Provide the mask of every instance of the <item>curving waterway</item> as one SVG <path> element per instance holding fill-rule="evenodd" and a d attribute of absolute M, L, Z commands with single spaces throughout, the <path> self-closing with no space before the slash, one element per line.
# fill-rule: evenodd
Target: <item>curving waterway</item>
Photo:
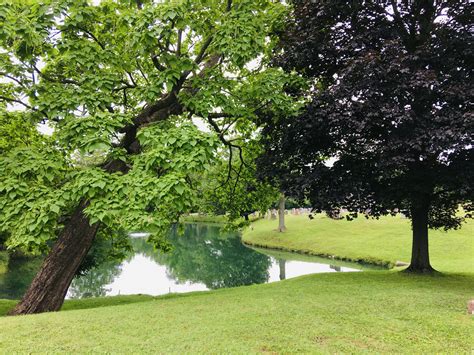
<path fill-rule="evenodd" d="M 362 265 L 351 263 L 344 263 L 327 259 L 260 249 L 252 249 L 242 244 L 238 234 L 225 232 L 218 225 L 194 224 L 186 224 L 183 231 L 178 233 L 177 229 L 172 229 L 168 238 L 172 246 L 172 252 L 165 253 L 155 250 L 151 244 L 146 241 L 146 237 L 134 235 L 131 239 L 133 250 L 124 260 L 105 263 L 88 271 L 85 275 L 75 278 L 67 294 L 67 298 L 78 298 L 133 294 L 161 295 L 171 293 L 181 293 L 272 282 L 308 274 L 328 272 L 353 272 L 362 270 Z M 0 298 L 18 299 L 22 296 L 40 264 L 41 260 L 34 260 L 21 258 L 10 260 L 6 273 L 0 274 Z"/>

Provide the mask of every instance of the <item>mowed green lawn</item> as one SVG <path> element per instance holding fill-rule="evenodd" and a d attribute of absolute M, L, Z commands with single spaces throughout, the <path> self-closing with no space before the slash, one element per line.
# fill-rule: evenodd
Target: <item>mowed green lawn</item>
<path fill-rule="evenodd" d="M 317 214 L 313 220 L 309 219 L 307 215 L 286 215 L 286 225 L 288 229 L 285 233 L 280 233 L 275 230 L 278 222 L 274 220 L 263 219 L 256 222 L 243 233 L 243 242 L 257 246 L 275 248 L 290 251 L 296 251 L 318 255 L 326 255 L 348 260 L 365 261 L 381 264 L 393 263 L 397 261 L 409 262 L 411 255 L 411 232 L 410 221 L 399 216 L 393 217 L 383 217 L 379 220 L 359 218 L 352 221 L 331 219 L 322 214 Z M 446 232 L 442 230 L 429 230 L 430 256 L 432 266 L 440 272 L 474 273 L 474 221 L 470 220 L 460 229 Z"/>
<path fill-rule="evenodd" d="M 132 304 L 0 319 L 0 348 L 2 353 L 21 352 L 44 352 L 91 353 L 108 352 L 190 353 L 327 352 L 359 352 L 363 351 L 401 353 L 469 353 L 473 347 L 474 321 L 466 312 L 466 300 L 472 297 L 474 278 L 468 275 L 428 277 L 410 276 L 395 272 L 373 272 L 323 274 L 306 276 L 277 283 L 171 297 Z"/>
<path fill-rule="evenodd" d="M 125 296 L 65 302 L 66 311 L 29 316 L 0 318 L 0 353 L 23 352 L 56 352 L 79 353 L 113 352 L 124 353 L 281 353 L 296 352 L 329 353 L 341 352 L 348 353 L 370 352 L 379 353 L 441 353 L 466 354 L 474 351 L 474 317 L 467 314 L 467 301 L 474 298 L 474 275 L 472 271 L 473 247 L 472 224 L 463 230 L 431 235 L 433 265 L 444 273 L 434 276 L 418 276 L 405 274 L 394 270 L 310 275 L 271 284 L 250 286 L 207 292 L 152 298 L 144 296 Z M 322 216 L 310 223 L 302 216 L 290 216 L 287 221 L 289 231 L 281 235 L 271 232 L 276 222 L 263 220 L 255 223 L 253 228 L 244 233 L 244 238 L 275 243 L 276 247 L 317 252 L 321 248 L 327 254 L 357 258 L 361 256 L 386 260 L 408 260 L 410 248 L 409 226 L 406 220 L 358 221 L 350 222 L 325 220 Z M 0 300 L 0 312 L 4 313 L 14 303 Z"/>

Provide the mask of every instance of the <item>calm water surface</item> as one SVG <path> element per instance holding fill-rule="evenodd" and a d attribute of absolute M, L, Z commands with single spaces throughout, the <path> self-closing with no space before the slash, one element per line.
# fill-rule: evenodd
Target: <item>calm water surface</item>
<path fill-rule="evenodd" d="M 223 233 L 219 226 L 199 224 L 186 224 L 184 228 L 184 234 L 180 234 L 174 229 L 170 232 L 169 239 L 173 247 L 172 252 L 164 253 L 154 250 L 153 246 L 146 242 L 146 237 L 132 237 L 131 242 L 134 251 L 128 258 L 120 262 L 103 264 L 89 271 L 86 275 L 74 278 L 66 298 L 79 298 L 126 294 L 142 294 L 157 295 L 206 290 L 272 282 L 307 274 L 327 272 L 336 272 L 359 271 L 362 267 L 357 264 L 342 263 L 326 259 L 259 249 L 255 250 L 242 245 L 238 233 Z M 10 261 L 7 272 L 0 275 L 0 298 L 18 299 L 25 291 L 42 260 L 16 259 Z"/>

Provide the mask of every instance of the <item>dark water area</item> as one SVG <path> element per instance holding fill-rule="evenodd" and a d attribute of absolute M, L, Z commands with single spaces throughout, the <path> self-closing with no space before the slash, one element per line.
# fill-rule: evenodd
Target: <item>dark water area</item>
<path fill-rule="evenodd" d="M 176 228 L 172 230 L 168 238 L 173 248 L 171 252 L 165 253 L 155 250 L 151 244 L 146 241 L 146 237 L 131 237 L 133 251 L 125 260 L 105 263 L 88 271 L 85 275 L 75 278 L 67 294 L 68 299 L 129 294 L 142 294 L 157 295 L 198 291 L 272 282 L 307 274 L 330 272 L 360 271 L 363 267 L 357 264 L 339 263 L 332 260 L 289 253 L 283 253 L 261 249 L 255 250 L 242 244 L 238 233 L 223 232 L 219 226 L 200 224 L 185 224 L 183 233 L 178 233 Z M 5 272 L 0 274 L 0 298 L 19 299 L 23 295 L 41 263 L 41 259 L 21 258 L 10 258 Z"/>

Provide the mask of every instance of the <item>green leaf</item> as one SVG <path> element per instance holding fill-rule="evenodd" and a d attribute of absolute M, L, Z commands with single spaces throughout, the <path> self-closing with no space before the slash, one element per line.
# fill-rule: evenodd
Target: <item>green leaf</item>
<path fill-rule="evenodd" d="M 180 185 L 175 185 L 174 189 L 175 187 L 175 189 L 178 193 L 178 194 L 182 195 L 183 194 L 185 189 L 184 186 Z"/>

